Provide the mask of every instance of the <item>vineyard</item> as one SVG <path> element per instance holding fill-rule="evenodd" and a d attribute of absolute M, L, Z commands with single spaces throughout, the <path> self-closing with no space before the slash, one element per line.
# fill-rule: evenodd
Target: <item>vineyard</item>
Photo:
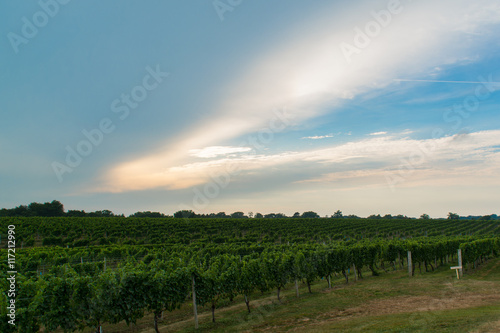
<path fill-rule="evenodd" d="M 162 317 L 184 305 L 191 304 L 195 318 L 197 307 L 209 308 L 215 323 L 219 307 L 242 298 L 247 312 L 252 312 L 252 296 L 273 290 L 278 301 L 286 288 L 298 289 L 298 284 L 304 283 L 310 292 L 312 284 L 322 280 L 325 288 L 331 288 L 333 277 L 342 277 L 345 283 L 371 275 L 375 276 L 391 271 L 409 269 L 410 273 L 433 271 L 439 266 L 457 260 L 457 250 L 461 248 L 464 270 L 472 272 L 479 264 L 500 253 L 500 222 L 491 220 L 469 220 L 395 219 L 390 220 L 305 218 L 281 219 L 198 219 L 101 217 L 2 217 L 0 221 L 2 256 L 0 264 L 2 274 L 0 302 L 2 318 L 7 318 L 8 262 L 7 258 L 8 230 L 15 234 L 16 302 L 16 327 L 3 320 L 0 324 L 0 332 L 70 331 L 89 329 L 98 332 L 103 324 L 132 323 L 152 314 L 151 328 L 159 332 L 159 323 Z M 412 266 L 408 268 L 407 251 L 411 251 Z"/>

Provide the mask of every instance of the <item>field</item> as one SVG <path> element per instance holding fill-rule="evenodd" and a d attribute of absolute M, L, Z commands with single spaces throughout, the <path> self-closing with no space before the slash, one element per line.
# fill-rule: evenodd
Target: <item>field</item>
<path fill-rule="evenodd" d="M 297 299 L 293 286 L 288 289 L 281 303 L 277 301 L 274 293 L 263 296 L 256 302 L 253 316 L 247 313 L 242 300 L 238 300 L 221 310 L 216 323 L 211 322 L 209 310 L 200 316 L 201 331 L 220 332 L 279 332 L 283 331 L 302 332 L 475 332 L 497 332 L 500 328 L 500 260 L 494 259 L 483 265 L 475 272 L 468 273 L 461 280 L 457 280 L 454 272 L 443 266 L 431 273 L 418 274 L 409 280 L 407 273 L 400 271 L 385 273 L 378 277 L 369 277 L 347 285 L 340 279 L 334 281 L 333 289 L 328 289 L 323 280 L 315 283 L 312 288 L 313 293 L 309 294 L 305 285 L 300 288 L 300 295 Z M 192 314 L 192 309 L 180 309 L 161 327 L 160 332 L 194 332 Z M 141 328 L 145 324 L 139 324 L 136 328 Z"/>
<path fill-rule="evenodd" d="M 1 332 L 72 331 L 78 330 L 89 332 L 102 328 L 104 332 L 148 332 L 194 331 L 193 283 L 195 292 L 199 331 L 290 331 L 305 332 L 354 331 L 395 332 L 454 331 L 487 332 L 497 330 L 500 318 L 500 223 L 496 221 L 381 219 L 215 219 L 133 218 L 32 218 L 1 218 L 2 242 L 2 317 L 6 318 L 9 285 L 5 280 L 8 270 L 7 237 L 15 238 L 16 300 L 16 327 L 2 321 Z M 457 249 L 462 252 L 464 275 L 459 281 L 450 266 L 457 266 Z M 412 267 L 408 268 L 408 251 L 411 251 Z"/>

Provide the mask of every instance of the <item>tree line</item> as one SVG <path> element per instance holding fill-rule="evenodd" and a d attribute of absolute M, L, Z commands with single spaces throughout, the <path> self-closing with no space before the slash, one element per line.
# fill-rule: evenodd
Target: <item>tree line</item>
<path fill-rule="evenodd" d="M 0 217 L 13 217 L 17 216 L 26 217 L 38 216 L 45 217 L 59 217 L 63 216 L 74 217 L 125 217 L 125 214 L 116 214 L 109 210 L 99 210 L 91 212 L 86 212 L 83 210 L 71 210 L 65 211 L 62 203 L 56 199 L 51 202 L 39 203 L 33 202 L 28 205 L 20 205 L 14 208 L 9 209 L 5 208 L 0 209 Z M 288 216 L 282 213 L 270 213 L 266 214 L 249 212 L 246 216 L 244 212 L 238 211 L 233 213 L 227 214 L 223 212 L 203 214 L 198 214 L 191 210 L 181 210 L 174 213 L 172 217 L 179 218 L 320 218 L 319 214 L 313 211 L 299 212 L 295 212 L 292 216 Z M 478 220 L 498 220 L 500 217 L 496 214 L 480 216 L 472 216 L 470 215 L 466 217 L 460 216 L 456 213 L 449 212 L 447 218 L 453 220 L 463 219 Z M 139 211 L 130 215 L 127 217 L 144 218 L 164 218 L 172 216 L 159 212 L 144 211 Z M 379 214 L 373 214 L 366 217 L 369 219 L 416 219 L 415 217 L 410 217 L 401 214 L 395 215 L 387 214 L 383 215 Z M 344 215 L 341 210 L 337 210 L 334 214 L 324 217 L 331 218 L 361 218 L 356 215 Z M 424 213 L 418 219 L 430 219 L 429 215 Z"/>

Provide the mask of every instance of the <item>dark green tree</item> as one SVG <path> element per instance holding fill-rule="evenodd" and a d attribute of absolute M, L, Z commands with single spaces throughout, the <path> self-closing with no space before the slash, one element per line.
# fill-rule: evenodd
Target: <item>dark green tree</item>
<path fill-rule="evenodd" d="M 333 216 L 331 217 L 336 218 L 342 218 L 343 216 L 342 211 L 338 210 L 333 214 Z"/>
<path fill-rule="evenodd" d="M 319 218 L 319 215 L 315 212 L 311 211 L 307 211 L 307 212 L 302 213 L 302 218 Z"/>
<path fill-rule="evenodd" d="M 196 214 L 191 210 L 180 210 L 182 211 L 177 211 L 174 215 L 175 218 L 192 218 L 196 217 Z"/>

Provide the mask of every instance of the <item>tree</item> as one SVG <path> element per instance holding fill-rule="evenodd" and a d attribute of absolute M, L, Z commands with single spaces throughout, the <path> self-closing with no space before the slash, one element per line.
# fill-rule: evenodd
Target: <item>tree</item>
<path fill-rule="evenodd" d="M 78 304 L 74 299 L 74 285 L 76 273 L 71 272 L 62 276 L 49 275 L 45 281 L 41 279 L 39 286 L 39 292 L 35 297 L 34 303 L 37 304 L 37 309 L 40 315 L 40 323 L 44 325 L 46 331 L 53 331 L 60 327 L 64 332 L 75 331 L 78 327 L 78 313 L 74 308 L 74 303 Z"/>
<path fill-rule="evenodd" d="M 129 215 L 129 217 L 137 217 L 141 218 L 145 217 L 152 218 L 161 218 L 166 216 L 162 213 L 158 212 L 144 211 L 146 212 L 137 212 L 133 214 Z"/>
<path fill-rule="evenodd" d="M 131 323 L 135 324 L 136 320 L 142 318 L 144 315 L 144 310 L 146 306 L 146 298 L 150 290 L 150 286 L 146 283 L 150 281 L 147 278 L 147 272 L 144 262 L 137 266 L 128 265 L 119 270 L 118 273 L 120 278 L 119 280 L 118 297 L 114 309 L 118 314 L 119 318 L 126 321 L 127 325 Z"/>
<path fill-rule="evenodd" d="M 180 210 L 182 211 L 177 211 L 174 215 L 175 218 L 192 218 L 196 217 L 196 214 L 191 210 Z"/>
<path fill-rule="evenodd" d="M 342 211 L 338 210 L 333 214 L 333 216 L 331 217 L 336 218 L 342 218 L 343 216 Z"/>
<path fill-rule="evenodd" d="M 236 262 L 240 261 L 233 256 L 226 255 L 222 255 L 211 259 L 208 267 L 198 270 L 198 276 L 195 277 L 197 287 L 196 288 L 196 299 L 199 300 L 200 306 L 208 303 L 211 305 L 212 313 L 212 321 L 215 322 L 215 310 L 220 300 L 226 298 L 230 298 L 233 296 L 236 289 L 235 283 L 237 282 L 237 271 Z"/>
<path fill-rule="evenodd" d="M 4 299 L 6 303 L 2 304 L 1 303 L 0 312 L 1 317 L 6 319 L 0 321 L 0 331 L 5 333 L 14 332 L 39 332 L 40 328 L 40 323 L 39 321 L 40 313 L 37 308 L 38 304 L 36 296 L 45 281 L 41 280 L 35 280 L 34 278 L 28 279 L 24 276 L 18 275 L 16 282 L 18 288 L 18 295 L 22 295 L 22 297 L 17 298 L 15 304 L 16 310 L 15 319 L 16 317 L 15 326 L 8 323 L 8 320 L 13 317 L 7 317 L 7 303 L 8 305 L 7 292 L 0 294 L 0 299 Z M 0 285 L 0 289 L 7 291 L 9 289 L 7 285 L 7 279 L 1 279 Z M 43 298 L 38 298 L 39 300 Z"/>
<path fill-rule="evenodd" d="M 424 213 L 424 215 L 423 213 L 420 217 L 420 219 L 424 219 L 425 220 L 430 219 L 429 215 Z"/>
<path fill-rule="evenodd" d="M 293 272 L 293 264 L 294 266 L 293 258 L 287 254 L 280 252 L 272 252 L 264 254 L 261 258 L 262 269 L 268 281 L 270 286 L 277 289 L 277 297 L 280 301 L 280 291 L 287 283 L 292 276 Z"/>
<path fill-rule="evenodd" d="M 304 218 L 319 218 L 319 216 L 316 212 L 310 211 L 306 211 L 308 212 L 304 212 L 301 217 Z"/>
<path fill-rule="evenodd" d="M 291 277 L 295 280 L 296 296 L 299 297 L 298 282 L 298 281 L 302 281 L 305 277 L 306 265 L 306 259 L 302 251 L 298 250 L 300 251 L 294 253 L 293 262 L 291 272 Z"/>
<path fill-rule="evenodd" d="M 455 213 L 449 212 L 448 215 L 447 219 L 452 220 L 457 220 L 459 219 L 459 215 Z"/>
<path fill-rule="evenodd" d="M 260 213 L 256 213 L 255 216 L 255 218 L 263 218 L 263 215 Z"/>
<path fill-rule="evenodd" d="M 61 202 L 54 200 L 51 202 L 46 202 L 42 204 L 35 202 L 31 203 L 27 206 L 25 205 L 21 205 L 15 208 L 9 209 L 2 209 L 0 212 L 0 216 L 38 216 L 49 217 L 64 216 L 64 208 Z"/>
<path fill-rule="evenodd" d="M 85 211 L 83 210 L 68 210 L 68 213 L 67 211 L 66 216 L 71 217 L 85 217 L 87 215 Z"/>
<path fill-rule="evenodd" d="M 309 293 L 312 293 L 311 288 L 311 284 L 318 276 L 318 264 L 319 264 L 317 256 L 315 252 L 311 250 L 312 251 L 308 251 L 307 250 L 305 254 L 304 253 L 305 259 L 304 263 L 305 265 L 303 273 L 303 277 L 305 278 Z"/>
<path fill-rule="evenodd" d="M 243 212 L 235 212 L 231 214 L 231 217 L 234 218 L 244 218 L 245 216 Z"/>
<path fill-rule="evenodd" d="M 265 290 L 267 285 L 265 280 L 260 269 L 259 260 L 255 259 L 251 259 L 248 261 L 242 261 L 238 263 L 237 281 L 236 288 L 237 292 L 244 295 L 245 304 L 249 313 L 251 312 L 250 307 L 250 301 L 249 296 L 255 289 L 260 287 L 263 290 Z"/>
<path fill-rule="evenodd" d="M 99 210 L 101 211 L 96 211 L 88 213 L 88 216 L 91 217 L 111 217 L 115 216 L 113 212 L 109 210 Z"/>
<path fill-rule="evenodd" d="M 293 218 L 299 218 L 301 214 L 299 212 L 295 212 L 293 215 Z"/>
<path fill-rule="evenodd" d="M 87 327 L 94 327 L 96 332 L 100 332 L 101 325 L 106 322 L 111 323 L 116 323 L 123 319 L 119 315 L 116 309 L 119 299 L 119 276 L 117 271 L 107 270 L 94 277 L 88 276 L 83 276 L 76 280 L 75 285 L 75 302 L 77 306 L 75 309 L 79 315 L 80 329 Z"/>
<path fill-rule="evenodd" d="M 178 269 L 174 270 L 170 267 L 166 268 L 162 267 L 156 267 L 149 272 L 148 279 L 150 283 L 147 296 L 146 305 L 148 310 L 154 313 L 154 323 L 155 331 L 159 333 L 158 325 L 158 321 L 163 311 L 166 310 L 170 312 L 180 307 L 187 297 L 189 292 L 189 276 L 186 269 Z"/>

